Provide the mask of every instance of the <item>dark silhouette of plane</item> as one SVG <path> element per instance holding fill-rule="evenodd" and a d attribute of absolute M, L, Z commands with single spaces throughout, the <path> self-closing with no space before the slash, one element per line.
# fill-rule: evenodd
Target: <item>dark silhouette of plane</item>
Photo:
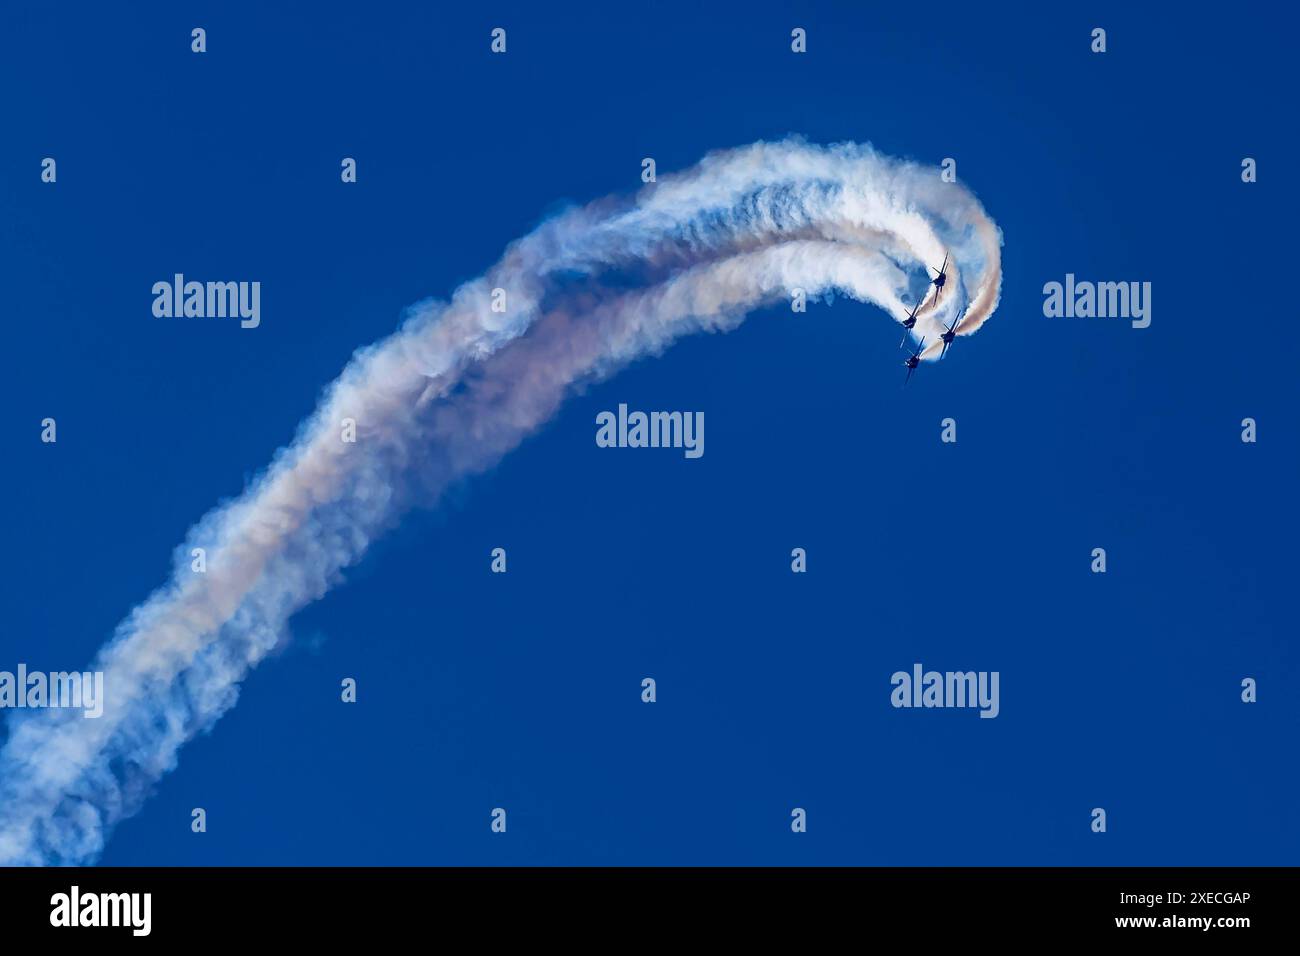
<path fill-rule="evenodd" d="M 959 309 L 951 324 L 941 336 L 943 343 L 943 347 L 940 358 L 942 359 L 955 337 L 955 330 L 962 317 Z"/>
<path fill-rule="evenodd" d="M 908 370 L 904 385 L 908 383 L 913 372 L 918 366 L 921 354 L 924 348 L 924 336 L 914 350 L 905 361 L 904 364 Z"/>
<path fill-rule="evenodd" d="M 900 343 L 900 349 L 906 341 L 907 333 L 916 325 L 916 314 L 919 309 L 921 302 L 919 299 L 909 315 L 903 320 L 903 324 L 905 331 L 902 341 Z"/>
<path fill-rule="evenodd" d="M 937 271 L 937 276 L 931 281 L 936 288 L 936 302 L 946 282 L 946 265 L 949 257 L 946 252 L 943 264 L 939 270 L 933 270 L 933 267 L 928 267 L 933 271 Z"/>

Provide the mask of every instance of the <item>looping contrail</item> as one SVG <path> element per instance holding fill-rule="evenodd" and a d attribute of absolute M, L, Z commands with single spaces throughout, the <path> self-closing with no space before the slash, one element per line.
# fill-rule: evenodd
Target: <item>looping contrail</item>
<path fill-rule="evenodd" d="M 865 145 L 818 147 L 794 139 L 719 152 L 625 200 L 606 200 L 565 211 L 515 242 L 485 275 L 458 288 L 448 301 L 414 305 L 396 334 L 358 351 L 293 440 L 239 498 L 205 515 L 178 550 L 173 578 L 127 616 L 92 667 L 105 673 L 103 716 L 92 720 L 68 710 L 23 711 L 0 754 L 0 864 L 83 863 L 97 858 L 113 825 L 137 810 L 157 780 L 175 765 L 180 747 L 234 705 L 243 677 L 283 638 L 289 616 L 324 593 L 409 506 L 434 502 L 451 483 L 490 467 L 553 414 L 574 386 L 599 379 L 693 331 L 729 331 L 754 309 L 788 300 L 799 289 L 810 298 L 836 293 L 878 306 L 899 322 L 906 317 L 929 267 L 950 256 L 948 286 L 938 300 L 929 286 L 913 333 L 931 343 L 924 357 L 937 356 L 940 332 L 966 307 L 956 331 L 969 336 L 993 314 L 1000 294 L 1000 231 L 964 186 L 942 181 L 937 169 L 884 157 Z M 191 571 L 191 549 L 206 551 L 206 572 Z M 341 440 L 343 419 L 356 422 L 356 443 Z"/>

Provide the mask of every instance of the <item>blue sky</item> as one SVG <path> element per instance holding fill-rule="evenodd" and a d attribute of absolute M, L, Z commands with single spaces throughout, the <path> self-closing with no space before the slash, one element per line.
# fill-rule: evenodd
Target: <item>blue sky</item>
<path fill-rule="evenodd" d="M 1025 10 L 930 4 L 924 13 L 851 4 L 668 4 L 415 10 L 406 5 L 143 4 L 113 9 L 7 5 L 0 35 L 7 149 L 0 151 L 0 232 L 10 358 L 3 384 L 5 607 L 0 668 L 83 666 L 126 613 L 168 577 L 172 550 L 195 520 L 262 469 L 357 347 L 391 332 L 407 304 L 454 289 L 561 204 L 636 189 L 644 155 L 668 173 L 714 149 L 797 133 L 815 142 L 869 141 L 885 153 L 937 164 L 947 155 L 1005 233 L 1003 304 L 984 329 L 902 389 L 897 327 L 873 307 L 847 302 L 757 313 L 734 334 L 691 338 L 572 399 L 546 429 L 432 513 L 413 514 L 330 594 L 292 620 L 293 641 L 245 682 L 238 706 L 190 746 L 140 814 L 117 828 L 103 864 L 1295 864 L 1297 666 L 1288 601 L 1294 587 L 1296 402 L 1283 283 L 1291 124 L 1278 122 L 1286 35 L 1249 19 L 1172 20 L 1119 3 Z M 154 320 L 150 286 L 173 273 L 263 281 L 261 328 Z M 618 405 L 705 411 L 709 442 L 703 459 L 597 449 L 593 416 Z M 1001 672 L 1001 715 L 891 709 L 889 676 L 913 664 Z M 1042 285 L 1065 276 L 1153 283 L 1153 324 L 1043 317 Z M 508 547 L 510 573 L 489 574 L 488 552 Z M 492 27 L 508 29 L 508 55 L 487 53 Z M 340 157 L 358 158 L 358 184 L 339 183 Z M 488 812 L 506 806 L 510 832 L 490 834 Z M 358 679 L 359 703 L 339 703 L 339 680 Z M 1088 52 L 1092 27 L 1108 29 L 1109 53 Z M 1260 182 L 1240 182 L 1241 157 L 1258 158 Z M 58 184 L 38 181 L 43 156 L 58 158 Z M 43 417 L 58 419 L 58 445 L 38 442 Z M 191 27 L 207 28 L 209 53 L 189 52 Z M 808 29 L 808 54 L 789 53 L 792 27 Z M 789 573 L 794 546 L 808 549 L 809 574 Z M 958 444 L 940 444 L 939 421 L 957 418 Z M 1108 549 L 1108 574 L 1088 572 L 1093 547 Z M 790 833 L 790 808 L 807 808 L 809 832 Z M 1238 700 L 1244 676 L 1259 680 L 1258 704 Z M 657 678 L 659 702 L 640 703 L 642 677 Z M 1256 445 L 1239 441 L 1244 416 L 1260 422 Z M 189 832 L 195 806 L 208 810 L 209 833 Z M 1087 827 L 1095 806 L 1109 812 L 1106 835 Z"/>

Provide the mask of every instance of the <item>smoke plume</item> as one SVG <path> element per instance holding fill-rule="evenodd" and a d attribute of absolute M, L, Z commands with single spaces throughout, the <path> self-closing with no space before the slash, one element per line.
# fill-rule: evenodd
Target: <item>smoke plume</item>
<path fill-rule="evenodd" d="M 937 356 L 939 332 L 961 314 L 958 335 L 976 332 L 998 306 L 1001 233 L 962 184 L 943 182 L 937 168 L 895 160 L 854 144 L 824 148 L 789 139 L 714 153 L 689 170 L 664 177 L 632 198 L 603 200 L 556 215 L 508 247 L 499 262 L 443 300 L 417 304 L 394 335 L 358 351 L 293 439 L 239 498 L 202 517 L 177 552 L 173 578 L 127 615 L 91 667 L 105 672 L 103 717 L 85 720 L 77 710 L 26 711 L 10 720 L 10 735 L 0 755 L 0 864 L 85 863 L 98 857 L 114 824 L 137 810 L 157 780 L 176 765 L 179 748 L 235 704 L 241 681 L 284 636 L 290 615 L 323 595 L 411 506 L 432 504 L 449 485 L 490 467 L 554 414 L 570 391 L 696 331 L 728 331 L 762 306 L 837 293 L 875 305 L 900 322 L 925 289 L 914 334 L 927 340 L 926 359 Z M 928 271 L 948 255 L 948 284 L 936 300 Z M 206 572 L 191 570 L 193 548 L 206 550 Z M 344 419 L 355 421 L 356 442 L 341 440 Z"/>

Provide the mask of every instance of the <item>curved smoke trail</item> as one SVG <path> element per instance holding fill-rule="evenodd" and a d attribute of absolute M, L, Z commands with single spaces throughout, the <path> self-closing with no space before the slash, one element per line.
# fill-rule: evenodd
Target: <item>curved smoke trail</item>
<path fill-rule="evenodd" d="M 817 147 L 792 139 L 717 153 L 626 200 L 606 200 L 560 214 L 513 244 L 487 274 L 460 287 L 448 301 L 413 306 L 399 332 L 357 353 L 291 442 L 240 498 L 204 516 L 178 551 L 174 578 L 128 616 L 92 666 L 105 672 L 103 717 L 85 720 L 77 710 L 30 711 L 14 721 L 0 759 L 0 864 L 80 863 L 96 858 L 112 825 L 136 811 L 154 783 L 175 765 L 180 746 L 234 705 L 241 679 L 280 641 L 291 614 L 320 596 L 414 503 L 431 501 L 452 482 L 491 466 L 552 415 L 574 385 L 600 378 L 692 331 L 733 329 L 748 312 L 803 290 L 810 297 L 835 292 L 878 305 L 898 321 L 909 313 L 903 297 L 929 278 L 924 269 L 950 255 L 949 284 L 940 302 L 928 294 L 914 330 L 938 352 L 938 333 L 966 306 L 958 334 L 975 332 L 996 309 L 1000 292 L 1000 231 L 961 185 L 942 182 L 936 169 L 887 158 L 864 146 Z M 191 572 L 190 552 L 206 549 L 207 573 Z M 356 421 L 357 442 L 341 442 L 341 421 Z M 506 311 L 492 311 L 493 289 L 506 290 Z"/>

